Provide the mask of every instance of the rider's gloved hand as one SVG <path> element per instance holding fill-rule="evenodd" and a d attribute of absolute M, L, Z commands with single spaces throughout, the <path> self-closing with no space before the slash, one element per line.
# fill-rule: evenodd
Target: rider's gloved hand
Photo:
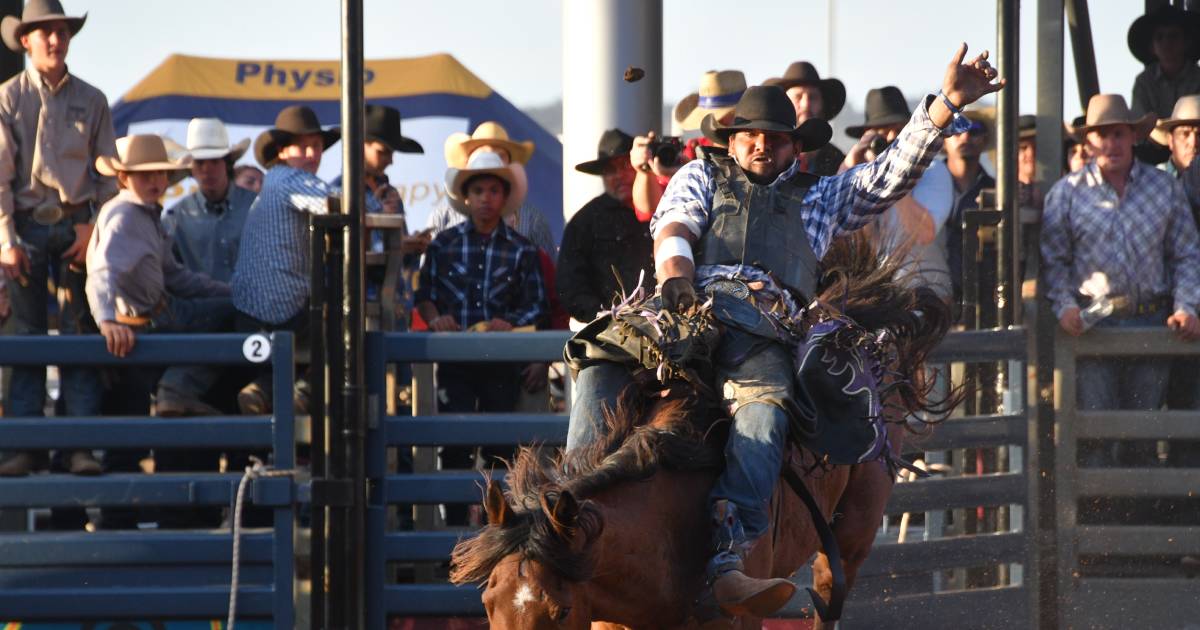
<path fill-rule="evenodd" d="M 676 312 L 683 312 L 693 307 L 697 301 L 697 295 L 691 280 L 684 277 L 673 277 L 666 280 L 661 286 L 661 303 L 664 310 Z"/>

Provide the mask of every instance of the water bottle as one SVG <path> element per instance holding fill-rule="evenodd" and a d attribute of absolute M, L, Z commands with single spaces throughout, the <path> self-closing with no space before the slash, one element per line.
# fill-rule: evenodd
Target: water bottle
<path fill-rule="evenodd" d="M 1080 312 L 1080 317 L 1085 331 L 1089 329 L 1103 319 L 1112 314 L 1114 307 L 1113 301 L 1106 297 L 1099 297 L 1092 300 L 1091 304 Z"/>

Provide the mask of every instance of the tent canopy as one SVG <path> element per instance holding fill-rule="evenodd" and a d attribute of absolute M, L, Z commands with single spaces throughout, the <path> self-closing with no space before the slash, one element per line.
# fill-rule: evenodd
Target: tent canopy
<path fill-rule="evenodd" d="M 469 132 L 484 121 L 493 120 L 503 125 L 516 140 L 532 140 L 537 147 L 527 167 L 529 179 L 529 202 L 543 213 L 557 237 L 562 230 L 562 148 L 560 142 L 446 53 L 407 59 L 366 60 L 363 91 L 368 102 L 395 107 L 402 113 L 404 134 L 423 144 L 425 155 L 397 153 L 387 176 L 403 195 L 411 229 L 423 227 L 429 212 L 446 201 L 443 184 L 446 167 L 443 150 L 444 141 L 452 132 Z M 336 126 L 340 120 L 340 61 L 264 60 L 227 59 L 172 55 L 129 91 L 112 107 L 113 121 L 118 136 L 133 133 L 160 133 L 184 144 L 188 120 L 195 117 L 216 117 L 228 125 L 232 142 L 254 136 L 273 124 L 276 114 L 286 105 L 305 104 L 313 108 L 324 126 Z M 340 142 L 324 154 L 320 175 L 329 180 L 341 172 Z M 196 185 L 189 179 L 170 192 L 168 197 L 185 195 Z M 239 163 L 255 164 L 251 150 Z"/>

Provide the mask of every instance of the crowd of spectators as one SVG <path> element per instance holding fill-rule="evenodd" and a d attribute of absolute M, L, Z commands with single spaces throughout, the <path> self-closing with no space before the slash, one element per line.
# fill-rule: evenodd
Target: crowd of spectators
<path fill-rule="evenodd" d="M 250 142 L 231 144 L 223 122 L 209 118 L 192 119 L 181 151 L 153 134 L 115 138 L 106 96 L 67 70 L 68 46 L 85 22 L 49 0 L 4 30 L 5 45 L 28 56 L 28 68 L 0 86 L 0 316 L 11 319 L 12 334 L 46 334 L 50 283 L 58 287 L 57 330 L 64 334 L 100 334 L 116 357 L 129 354 L 143 333 L 292 330 L 303 347 L 309 328 L 308 216 L 328 212 L 327 199 L 345 183 L 316 177 L 323 153 L 341 138 L 304 105 L 287 106 L 252 145 L 256 166 L 239 164 Z M 575 167 L 602 180 L 604 191 L 573 214 L 558 246 L 542 212 L 528 203 L 525 165 L 538 148 L 491 121 L 445 139 L 446 202 L 433 213 L 425 230 L 404 230 L 402 246 L 411 305 L 405 325 L 412 330 L 501 332 L 581 326 L 639 287 L 655 289 L 650 221 L 672 177 L 685 163 L 727 150 L 699 133 L 707 115 L 727 126 L 748 83 L 741 71 L 709 71 L 673 112 L 682 140 L 636 129 L 609 129 L 598 139 L 596 157 Z M 1200 165 L 1193 164 L 1200 127 L 1200 18 L 1170 6 L 1139 18 L 1129 30 L 1130 49 L 1147 67 L 1136 79 L 1130 108 L 1121 95 L 1097 95 L 1067 129 L 1062 158 L 1067 175 L 1057 182 L 1038 182 L 1035 175 L 1035 119 L 1021 116 L 1019 146 L 1020 204 L 1039 212 L 1041 280 L 1065 333 L 1079 335 L 1089 326 L 1168 326 L 1190 341 L 1200 336 L 1200 244 L 1196 224 L 1200 198 Z M 906 257 L 911 283 L 931 287 L 953 305 L 963 296 L 963 214 L 978 207 L 981 192 L 996 186 L 983 157 L 995 146 L 994 116 L 981 108 L 967 111 L 971 128 L 946 140 L 943 159 L 935 161 L 917 186 L 868 228 L 884 254 Z M 223 373 L 204 366 L 114 370 L 63 366 L 57 412 L 77 417 L 116 413 L 174 416 L 270 413 L 273 384 L 266 373 Z M 459 364 L 438 366 L 439 410 L 454 413 L 513 411 L 532 395 L 534 406 L 546 404 L 547 364 Z M 912 113 L 905 95 L 893 85 L 869 90 L 862 123 L 845 130 L 854 143 L 845 153 L 832 144 L 799 157 L 800 169 L 831 176 L 872 160 L 887 150 Z M 1162 363 L 1089 361 L 1080 364 L 1080 401 L 1084 408 L 1159 408 L 1168 394 L 1168 366 Z M 395 152 L 423 153 L 421 144 L 402 135 L 400 111 L 369 104 L 364 151 L 366 211 L 404 215 L 403 201 L 384 173 Z M 802 60 L 764 83 L 786 90 L 798 121 L 835 118 L 846 103 L 846 87 Z M 143 453 L 96 453 L 82 448 L 48 459 L 44 453 L 8 452 L 0 460 L 0 476 L 23 476 L 47 466 L 82 476 L 135 468 Z M 47 407 L 45 369 L 13 367 L 4 415 L 41 416 Z M 1085 456 L 1096 465 L 1145 462 L 1155 454 L 1141 448 L 1101 443 Z M 1187 367 L 1176 370 L 1171 405 L 1195 407 L 1200 385 Z M 445 467 L 488 466 L 494 451 L 445 448 Z M 161 470 L 212 468 L 218 453 L 158 460 Z M 198 189 L 165 210 L 158 204 L 168 185 L 190 174 Z M 994 249 L 983 248 L 978 283 L 985 288 L 995 284 Z M 306 374 L 294 387 L 297 412 L 307 411 Z M 1084 284 L 1098 272 L 1106 278 L 1106 290 L 1085 294 Z M 381 252 L 384 239 L 375 233 L 366 245 Z M 447 513 L 447 521 L 464 522 L 468 515 Z"/>

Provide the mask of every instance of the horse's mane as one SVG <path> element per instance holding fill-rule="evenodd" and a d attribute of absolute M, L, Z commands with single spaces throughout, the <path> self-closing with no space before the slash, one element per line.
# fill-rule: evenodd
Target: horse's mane
<path fill-rule="evenodd" d="M 892 353 L 889 384 L 882 393 L 898 395 L 903 410 L 910 413 L 925 411 L 937 417 L 947 415 L 963 398 L 963 388 L 954 388 L 943 398 L 932 398 L 934 379 L 928 377 L 924 370 L 927 357 L 951 329 L 952 317 L 949 305 L 931 289 L 925 286 L 912 286 L 905 279 L 914 270 L 906 259 L 909 246 L 902 246 L 883 258 L 872 240 L 860 231 L 835 239 L 822 259 L 823 274 L 818 287 L 818 301 L 822 307 L 847 316 L 863 328 L 873 332 L 887 331 Z"/>
<path fill-rule="evenodd" d="M 636 383 L 624 389 L 615 408 L 605 412 L 607 432 L 593 443 L 552 457 L 542 445 L 522 447 L 509 467 L 507 499 L 514 509 L 502 527 L 485 527 L 476 538 L 461 542 L 453 550 L 451 580 L 456 583 L 483 582 L 502 559 L 517 552 L 525 559 L 538 561 L 569 581 L 585 581 L 592 573 L 586 548 L 602 532 L 603 522 L 593 505 L 583 502 L 577 522 L 573 526 L 576 536 L 583 536 L 581 545 L 563 539 L 556 531 L 545 507 L 558 501 L 565 490 L 581 502 L 619 484 L 647 480 L 661 470 L 691 471 L 719 469 L 723 462 L 720 448 L 706 442 L 701 427 L 708 426 L 698 414 L 710 420 L 716 417 L 715 409 L 694 395 L 676 395 L 655 401 L 648 419 L 643 423 L 651 397 Z"/>
<path fill-rule="evenodd" d="M 594 443 L 554 455 L 542 445 L 522 447 L 508 469 L 506 499 L 512 508 L 501 526 L 485 527 L 477 537 L 458 543 L 452 554 L 450 580 L 459 584 L 485 581 L 501 559 L 519 552 L 523 559 L 538 561 L 563 578 L 575 582 L 588 580 L 591 572 L 587 547 L 603 530 L 603 521 L 595 508 L 585 500 L 620 484 L 647 480 L 661 470 L 690 471 L 717 470 L 723 465 L 722 448 L 706 441 L 706 432 L 718 416 L 714 401 L 704 399 L 691 388 L 675 388 L 667 398 L 652 395 L 637 383 L 624 389 L 614 409 L 605 411 L 606 429 Z M 897 277 L 904 267 L 898 255 L 882 261 L 868 239 L 853 235 L 836 239 L 822 261 L 824 271 L 817 293 L 821 307 L 848 316 L 869 331 L 889 331 L 893 353 L 892 390 L 909 410 L 939 410 L 957 403 L 954 399 L 930 401 L 930 385 L 923 372 L 925 358 L 950 329 L 950 307 L 928 288 L 907 286 Z M 582 503 L 569 540 L 564 538 L 550 511 L 566 492 Z"/>

